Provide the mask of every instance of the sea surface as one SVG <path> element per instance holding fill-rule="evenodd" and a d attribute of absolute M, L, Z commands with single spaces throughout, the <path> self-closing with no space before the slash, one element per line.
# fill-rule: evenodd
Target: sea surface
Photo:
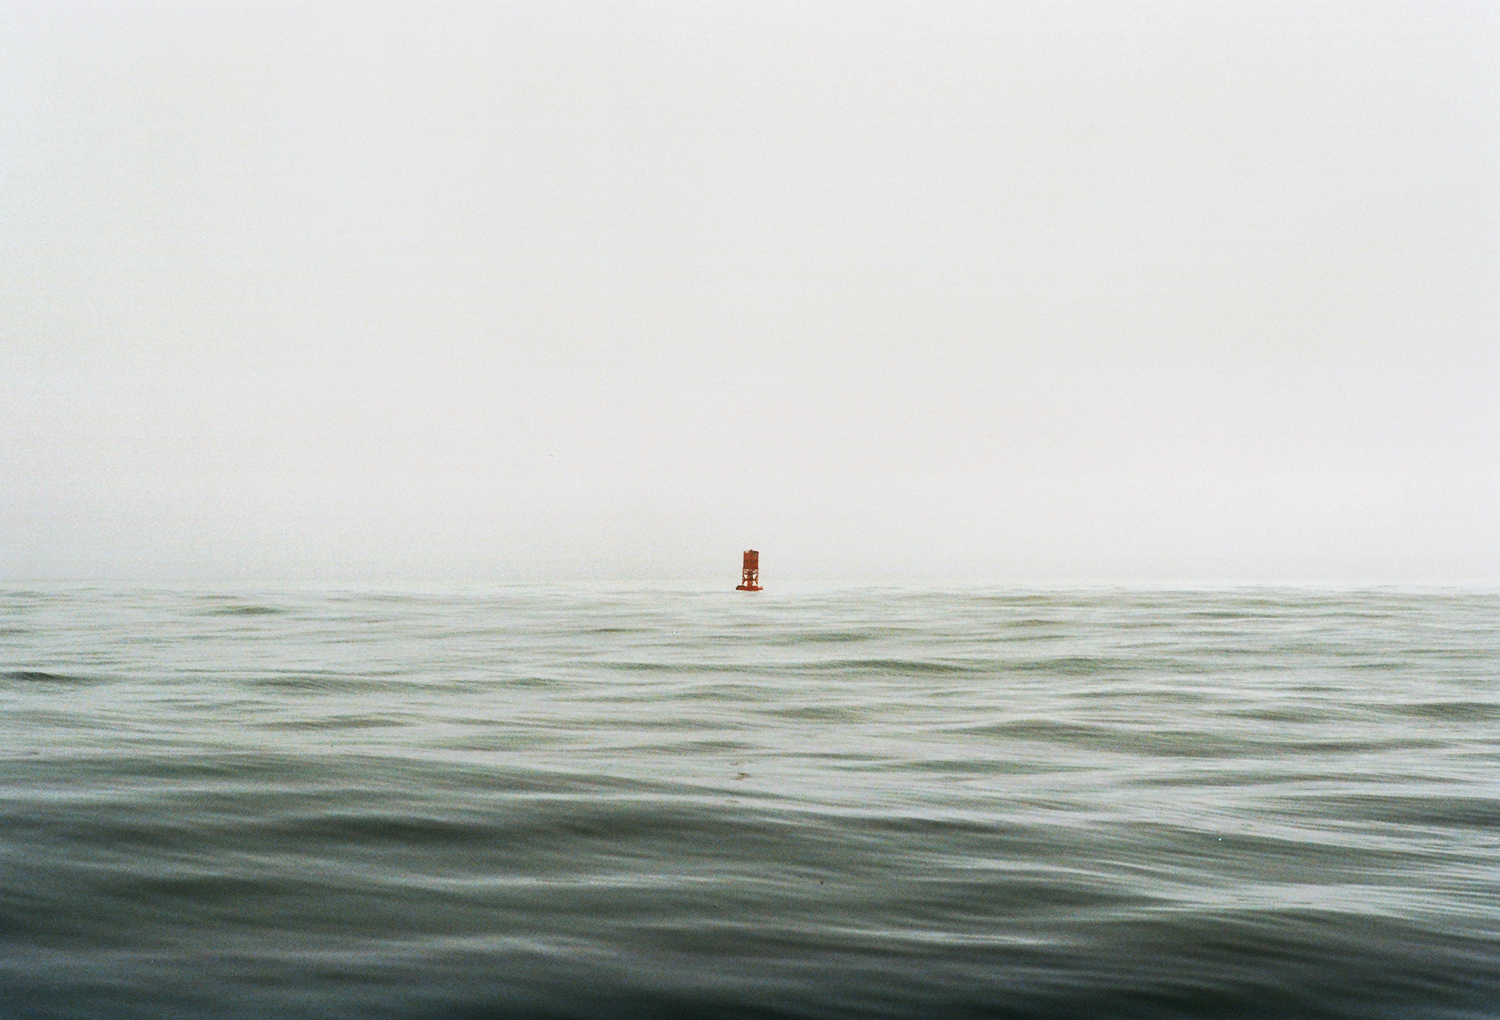
<path fill-rule="evenodd" d="M 417 1018 L 895 1018 L 1500 1017 L 1500 593 L 1450 591 L 859 589 L 765 592 L 577 587 L 319 590 L 179 589 L 0 586 L 0 1018 Z"/>

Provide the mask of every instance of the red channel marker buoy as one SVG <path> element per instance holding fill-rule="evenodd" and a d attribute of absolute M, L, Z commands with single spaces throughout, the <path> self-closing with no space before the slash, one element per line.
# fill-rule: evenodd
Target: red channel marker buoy
<path fill-rule="evenodd" d="M 758 550 L 746 550 L 743 555 L 742 583 L 735 590 L 740 591 L 761 591 L 762 589 L 758 582 L 759 575 L 758 562 Z"/>

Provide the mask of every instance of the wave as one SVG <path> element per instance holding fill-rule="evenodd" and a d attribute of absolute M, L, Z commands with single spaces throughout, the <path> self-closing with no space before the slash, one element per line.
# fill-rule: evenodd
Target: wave
<path fill-rule="evenodd" d="M 0 680 L 29 684 L 50 685 L 50 684 L 71 686 L 100 684 L 111 682 L 107 679 L 96 677 L 29 669 L 27 670 L 13 670 L 0 673 Z"/>

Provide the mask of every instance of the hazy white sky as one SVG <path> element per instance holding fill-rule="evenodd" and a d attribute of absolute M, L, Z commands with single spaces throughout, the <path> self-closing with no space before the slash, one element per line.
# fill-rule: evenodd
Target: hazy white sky
<path fill-rule="evenodd" d="M 722 578 L 736 584 L 740 549 L 759 547 L 765 578 L 883 580 L 1496 582 L 1500 572 L 1500 7 L 1488 3 L 410 3 L 9 3 L 0 24 L 0 579 Z"/>

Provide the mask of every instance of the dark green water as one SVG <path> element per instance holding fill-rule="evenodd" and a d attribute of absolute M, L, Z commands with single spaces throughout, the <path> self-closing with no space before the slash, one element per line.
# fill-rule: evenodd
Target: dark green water
<path fill-rule="evenodd" d="M 423 592 L 0 589 L 0 1018 L 1048 1017 L 1500 1017 L 1500 596 L 1493 593 L 842 591 L 783 593 L 507 588 Z"/>

